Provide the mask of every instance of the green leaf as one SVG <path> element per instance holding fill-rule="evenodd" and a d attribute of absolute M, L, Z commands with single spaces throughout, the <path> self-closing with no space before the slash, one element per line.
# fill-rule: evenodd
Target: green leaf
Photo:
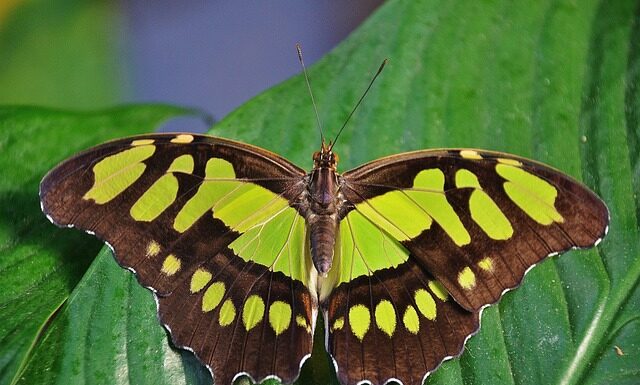
<path fill-rule="evenodd" d="M 335 134 L 384 57 L 391 61 L 335 146 L 341 158 L 341 171 L 381 156 L 428 147 L 477 147 L 511 152 L 546 162 L 585 182 L 608 203 L 612 215 L 609 235 L 597 249 L 571 252 L 544 262 L 530 272 L 520 288 L 505 295 L 500 304 L 484 310 L 481 332 L 469 340 L 463 356 L 445 363 L 427 379 L 429 384 L 634 384 L 640 374 L 640 291 L 639 218 L 640 149 L 640 8 L 632 1 L 603 2 L 581 1 L 579 6 L 569 1 L 518 4 L 510 1 L 431 1 L 405 2 L 390 0 L 330 54 L 310 69 L 310 76 L 326 132 Z M 47 329 L 20 378 L 20 383 L 210 383 L 208 374 L 189 352 L 171 350 L 156 317 L 151 293 L 136 284 L 133 275 L 118 268 L 108 253 L 102 252 Z M 320 147 L 315 122 L 303 79 L 298 76 L 256 97 L 213 128 L 215 134 L 266 147 L 309 169 L 312 152 Z M 299 383 L 336 383 L 327 355 L 322 354 L 323 339 L 318 335 L 312 359 L 305 366 Z M 10 312 L 28 311 L 32 307 L 17 305 Z M 625 354 L 618 356 L 615 345 Z"/>
<path fill-rule="evenodd" d="M 96 254 L 103 245 L 93 237 L 73 231 L 57 229 L 48 222 L 39 209 L 38 186 L 42 176 L 64 158 L 97 143 L 117 137 L 151 131 L 168 118 L 194 113 L 193 111 L 170 106 L 150 105 L 127 107 L 92 113 L 72 113 L 33 107 L 0 107 L 0 171 L 0 311 L 0 383 L 11 383 L 30 355 L 39 336 L 75 287 Z"/>
<path fill-rule="evenodd" d="M 96 108 L 115 102 L 120 99 L 125 87 L 121 50 L 112 32 L 122 29 L 117 8 L 110 2 L 91 0 L 60 0 L 56 1 L 40 0 L 3 0 L 0 5 L 0 103 L 18 104 L 34 104 L 59 107 Z"/>

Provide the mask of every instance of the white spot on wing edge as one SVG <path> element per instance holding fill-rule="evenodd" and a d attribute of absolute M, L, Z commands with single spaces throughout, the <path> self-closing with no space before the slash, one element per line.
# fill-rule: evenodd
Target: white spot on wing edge
<path fill-rule="evenodd" d="M 256 384 L 260 384 L 268 380 L 274 379 L 282 384 L 282 379 L 278 376 L 274 374 L 268 375 L 256 381 L 252 375 L 247 372 L 242 371 L 235 374 L 233 378 L 231 383 L 233 384 L 239 377 L 244 376 L 248 377 L 252 383 Z M 300 375 L 301 369 L 305 362 L 311 357 L 311 353 L 310 353 L 303 356 L 300 361 L 298 368 L 298 372 L 296 376 L 291 383 L 294 383 L 298 379 Z M 213 379 L 213 373 L 207 364 L 206 366 L 210 369 L 210 370 Z"/>

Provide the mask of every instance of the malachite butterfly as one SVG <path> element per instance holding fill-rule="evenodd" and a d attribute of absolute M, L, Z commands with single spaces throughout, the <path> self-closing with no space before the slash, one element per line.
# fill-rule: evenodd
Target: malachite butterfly
<path fill-rule="evenodd" d="M 216 384 L 226 385 L 242 374 L 256 381 L 274 377 L 289 384 L 298 377 L 302 364 L 310 355 L 319 311 L 325 324 L 326 345 L 341 383 L 352 385 L 367 382 L 382 384 L 393 379 L 405 384 L 419 384 L 446 359 L 460 355 L 466 340 L 478 330 L 481 309 L 498 301 L 504 292 L 519 285 L 526 271 L 545 258 L 571 249 L 595 246 L 606 235 L 609 219 L 607 207 L 595 194 L 575 180 L 543 164 L 509 154 L 469 149 L 447 149 L 410 152 L 379 159 L 341 174 L 336 172 L 337 156 L 325 145 L 313 156 L 314 168 L 308 173 L 272 152 L 238 142 L 209 136 L 186 134 L 154 134 L 122 139 L 99 145 L 60 164 L 44 178 L 39 189 L 43 211 L 55 225 L 80 227 L 110 244 L 119 265 L 135 272 L 140 284 L 151 289 L 157 299 L 159 318 L 169 331 L 174 345 L 190 349 L 209 368 Z"/>

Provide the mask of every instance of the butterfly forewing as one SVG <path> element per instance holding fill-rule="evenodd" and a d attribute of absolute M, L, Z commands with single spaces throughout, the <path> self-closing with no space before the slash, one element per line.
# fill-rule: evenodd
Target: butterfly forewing
<path fill-rule="evenodd" d="M 495 303 L 505 291 L 518 285 L 529 268 L 544 258 L 574 248 L 589 247 L 597 243 L 605 234 L 608 223 L 608 210 L 602 201 L 583 185 L 547 166 L 508 154 L 470 150 L 435 150 L 402 154 L 372 162 L 344 174 L 346 199 L 352 202 L 354 210 L 361 213 L 404 245 L 418 264 L 440 281 L 458 303 L 468 310 L 475 311 L 488 304 Z"/>
<path fill-rule="evenodd" d="M 302 217 L 288 203 L 290 198 L 300 195 L 304 173 L 283 159 L 264 150 L 230 141 L 203 136 L 183 135 L 151 135 L 115 141 L 94 148 L 63 163 L 46 176 L 41 185 L 41 199 L 44 212 L 57 224 L 77 227 L 93 233 L 110 244 L 119 264 L 136 272 L 140 283 L 156 292 L 160 318 L 170 331 L 175 344 L 192 350 L 211 369 L 217 383 L 229 383 L 240 373 L 259 380 L 272 375 L 290 383 L 297 377 L 302 361 L 310 354 L 315 320 L 315 302 L 308 289 L 309 260 Z"/>

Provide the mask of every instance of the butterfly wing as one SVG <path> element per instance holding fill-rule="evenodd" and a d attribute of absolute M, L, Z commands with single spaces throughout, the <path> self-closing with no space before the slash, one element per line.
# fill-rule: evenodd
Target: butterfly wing
<path fill-rule="evenodd" d="M 392 378 L 406 384 L 422 384 L 425 375 L 437 367 L 445 357 L 457 356 L 462 350 L 466 337 L 477 331 L 479 324 L 478 313 L 466 311 L 451 298 L 439 282 L 430 274 L 419 266 L 406 248 L 386 232 L 355 210 L 340 223 L 339 263 L 335 263 L 329 278 L 335 280 L 335 287 L 330 293 L 323 293 L 321 300 L 327 333 L 327 349 L 333 359 L 338 377 L 343 384 L 357 384 L 364 380 L 377 384 L 384 384 Z"/>
<path fill-rule="evenodd" d="M 231 141 L 205 136 L 181 134 L 158 134 L 119 140 L 100 145 L 64 162 L 48 174 L 41 183 L 40 195 L 43 210 L 52 221 L 61 226 L 73 226 L 94 234 L 110 245 L 119 264 L 135 272 L 140 283 L 155 292 L 160 320 L 170 331 L 174 344 L 192 350 L 211 370 L 218 384 L 230 383 L 238 374 L 246 374 L 257 380 L 272 376 L 290 384 L 297 376 L 301 365 L 311 351 L 316 309 L 309 287 L 310 261 L 303 218 L 289 204 L 303 189 L 303 171 L 276 155 L 262 149 Z"/>
<path fill-rule="evenodd" d="M 350 384 L 365 380 L 382 383 L 394 377 L 407 384 L 418 383 L 445 359 L 459 354 L 465 341 L 478 327 L 478 313 L 484 306 L 497 302 L 505 291 L 518 286 L 527 270 L 544 258 L 574 248 L 590 247 L 599 242 L 608 230 L 608 211 L 604 203 L 586 187 L 548 166 L 508 154 L 471 150 L 434 150 L 402 154 L 374 161 L 343 174 L 342 196 L 351 205 L 341 220 L 339 266 L 333 278 L 335 290 L 320 297 L 329 327 L 328 348 L 338 367 L 338 373 L 343 383 Z M 394 360 L 383 362 L 375 359 L 383 351 Z"/>

